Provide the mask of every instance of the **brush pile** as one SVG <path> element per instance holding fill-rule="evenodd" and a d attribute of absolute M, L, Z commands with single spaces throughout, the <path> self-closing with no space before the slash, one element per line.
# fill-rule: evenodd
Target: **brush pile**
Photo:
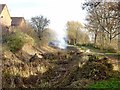
<path fill-rule="evenodd" d="M 14 87 L 22 87 L 26 88 L 31 87 L 29 88 L 35 87 L 33 88 L 56 87 L 77 87 L 82 88 L 84 87 L 91 82 L 98 80 L 102 80 L 107 79 L 112 76 L 113 68 L 111 62 L 110 64 L 108 58 L 103 58 L 105 57 L 100 58 L 96 56 L 92 55 L 86 55 L 75 48 L 72 47 L 72 49 L 68 49 L 67 51 L 62 50 L 58 52 L 54 53 L 46 53 L 42 54 L 43 58 L 42 59 L 36 58 L 34 59 L 37 59 L 32 61 L 34 62 L 27 62 L 27 64 L 25 62 L 20 66 L 12 65 L 17 68 L 20 67 L 21 67 L 24 72 L 26 72 L 26 68 L 25 65 L 29 65 L 27 67 L 27 68 L 31 68 L 31 74 L 30 72 L 29 76 L 25 77 L 21 76 L 22 75 L 18 73 L 16 74 L 11 74 L 8 72 L 4 73 L 8 68 L 4 68 L 3 76 L 3 85 L 4 89 L 6 86 L 7 88 Z M 83 57 L 87 57 L 88 59 L 83 58 Z M 32 73 L 34 71 L 35 74 Z M 44 72 L 41 71 L 43 70 Z"/>

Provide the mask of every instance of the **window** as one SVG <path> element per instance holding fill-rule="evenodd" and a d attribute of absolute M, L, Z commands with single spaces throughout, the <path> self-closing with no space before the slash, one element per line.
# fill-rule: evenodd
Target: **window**
<path fill-rule="evenodd" d="M 3 18 L 3 16 L 0 17 Z"/>

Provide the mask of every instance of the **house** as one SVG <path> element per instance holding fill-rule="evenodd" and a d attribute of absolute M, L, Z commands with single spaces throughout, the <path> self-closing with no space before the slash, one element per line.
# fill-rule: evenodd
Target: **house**
<path fill-rule="evenodd" d="M 5 30 L 10 30 L 8 31 L 12 30 L 12 28 L 16 27 L 20 28 L 24 28 L 26 26 L 26 22 L 24 18 L 25 17 L 11 17 L 8 9 L 6 4 L 0 4 L 0 25 L 2 25 L 2 28 Z"/>
<path fill-rule="evenodd" d="M 11 22 L 12 20 L 8 9 L 6 4 L 0 4 L 0 24 L 8 28 L 11 26 Z"/>
<path fill-rule="evenodd" d="M 26 22 L 24 18 L 25 17 L 11 17 L 12 20 L 11 25 L 12 27 L 16 27 L 23 28 L 26 26 Z"/>

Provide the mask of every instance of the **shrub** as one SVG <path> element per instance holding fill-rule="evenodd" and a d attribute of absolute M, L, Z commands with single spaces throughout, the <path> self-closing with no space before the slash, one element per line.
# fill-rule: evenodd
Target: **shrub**
<path fill-rule="evenodd" d="M 10 50 L 10 51 L 15 52 L 20 50 L 24 44 L 24 38 L 21 36 L 24 36 L 19 33 L 12 33 L 14 34 L 9 34 L 11 35 L 6 38 L 7 44 Z"/>

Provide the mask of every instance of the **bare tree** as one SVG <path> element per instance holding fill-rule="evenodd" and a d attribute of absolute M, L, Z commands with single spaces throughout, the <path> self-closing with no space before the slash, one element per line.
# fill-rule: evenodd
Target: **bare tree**
<path fill-rule="evenodd" d="M 117 37 L 120 33 L 119 28 L 120 30 L 120 13 L 118 9 L 119 7 L 119 3 L 117 2 L 103 2 L 105 3 L 101 2 L 97 2 L 97 5 L 96 3 L 88 2 L 87 4 L 83 4 L 87 7 L 89 6 L 89 8 L 87 8 L 89 14 L 88 15 L 88 19 L 87 19 L 89 23 L 88 24 L 87 26 L 90 31 L 94 32 L 95 36 L 95 38 L 94 42 L 96 43 L 97 38 L 98 34 L 102 36 L 104 42 L 104 39 L 109 38 L 109 42 L 111 43 L 113 39 Z"/>
<path fill-rule="evenodd" d="M 31 24 L 34 29 L 37 33 L 39 38 L 41 39 L 43 30 L 50 24 L 50 20 L 49 20 L 46 18 L 42 16 L 34 16 L 36 17 L 32 17 L 31 20 Z"/>

